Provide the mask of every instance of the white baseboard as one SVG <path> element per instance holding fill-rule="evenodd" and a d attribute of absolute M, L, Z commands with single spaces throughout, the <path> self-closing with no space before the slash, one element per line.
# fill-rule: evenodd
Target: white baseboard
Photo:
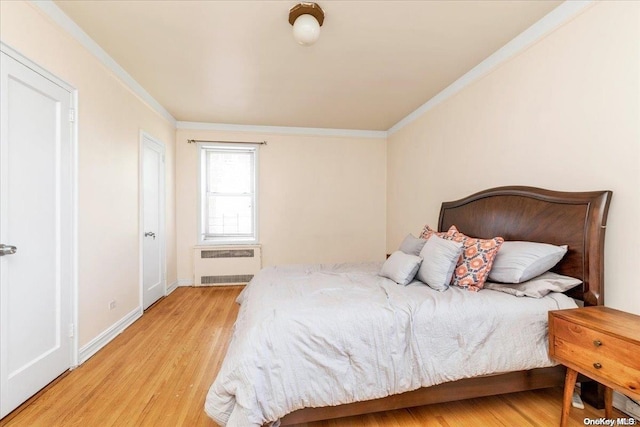
<path fill-rule="evenodd" d="M 166 297 L 179 287 L 179 281 L 177 280 L 169 284 L 169 285 L 166 290 Z"/>
<path fill-rule="evenodd" d="M 640 405 L 636 404 L 620 393 L 613 391 L 613 406 L 623 412 L 631 416 L 638 421 L 640 421 Z"/>
<path fill-rule="evenodd" d="M 177 281 L 177 285 L 178 287 L 189 286 L 193 286 L 194 284 L 194 283 L 193 279 L 188 279 L 182 278 L 184 279 L 178 279 Z"/>
<path fill-rule="evenodd" d="M 247 282 L 243 282 L 239 283 L 224 283 L 206 284 L 202 284 L 195 287 L 202 287 L 200 288 L 207 287 L 221 287 L 240 286 L 245 286 L 249 283 Z"/>
<path fill-rule="evenodd" d="M 99 335 L 79 350 L 79 364 L 83 363 L 95 354 L 118 335 L 134 322 L 142 316 L 143 312 L 142 307 L 137 307 L 113 325 Z"/>

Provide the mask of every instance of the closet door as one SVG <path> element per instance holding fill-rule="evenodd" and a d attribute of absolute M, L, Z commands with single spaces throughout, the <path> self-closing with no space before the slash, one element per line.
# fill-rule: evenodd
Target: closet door
<path fill-rule="evenodd" d="M 165 207 L 164 198 L 165 179 L 164 170 L 164 145 L 147 134 L 143 132 L 141 136 L 141 154 L 142 210 L 141 214 L 143 235 L 142 252 L 142 265 L 143 309 L 146 309 L 166 294 L 165 263 L 165 254 L 164 211 Z"/>
<path fill-rule="evenodd" d="M 0 199 L 0 418 L 6 415 L 58 376 L 71 367 L 73 358 L 72 290 L 73 276 L 73 155 L 71 139 L 71 118 L 72 93 L 5 53 L 1 51 Z"/>

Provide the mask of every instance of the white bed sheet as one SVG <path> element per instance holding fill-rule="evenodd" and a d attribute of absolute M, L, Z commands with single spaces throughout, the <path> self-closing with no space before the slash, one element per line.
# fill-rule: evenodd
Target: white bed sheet
<path fill-rule="evenodd" d="M 565 295 L 553 293 L 541 299 L 521 298 L 490 290 L 471 292 L 455 287 L 440 293 L 417 281 L 405 287 L 377 275 L 381 263 L 359 264 L 303 265 L 268 267 L 259 272 L 237 299 L 241 306 L 230 345 L 220 370 L 206 397 L 205 410 L 218 424 L 234 427 L 258 426 L 272 422 L 297 409 L 343 404 L 377 398 L 464 378 L 554 365 L 547 353 L 547 312 L 551 310 L 577 307 L 575 302 Z"/>

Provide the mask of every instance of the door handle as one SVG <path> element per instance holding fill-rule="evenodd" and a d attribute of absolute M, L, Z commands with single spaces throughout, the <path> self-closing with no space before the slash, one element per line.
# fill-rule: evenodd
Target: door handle
<path fill-rule="evenodd" d="M 144 235 L 146 237 L 152 237 L 154 240 L 156 237 L 156 236 L 154 232 L 145 232 Z"/>
<path fill-rule="evenodd" d="M 9 245 L 0 244 L 0 256 L 11 255 L 16 253 L 17 251 L 17 247 Z"/>

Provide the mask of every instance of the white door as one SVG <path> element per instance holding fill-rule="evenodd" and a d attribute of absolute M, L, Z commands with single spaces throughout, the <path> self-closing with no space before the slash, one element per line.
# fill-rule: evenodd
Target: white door
<path fill-rule="evenodd" d="M 143 132 L 141 136 L 142 200 L 142 266 L 143 309 L 147 308 L 166 293 L 164 241 L 164 145 Z"/>
<path fill-rule="evenodd" d="M 74 276 L 73 245 L 73 160 L 71 111 L 72 93 L 1 51 L 0 116 L 0 245 L 0 314 L 0 417 L 4 416 L 72 366 L 73 356 L 72 292 Z"/>

